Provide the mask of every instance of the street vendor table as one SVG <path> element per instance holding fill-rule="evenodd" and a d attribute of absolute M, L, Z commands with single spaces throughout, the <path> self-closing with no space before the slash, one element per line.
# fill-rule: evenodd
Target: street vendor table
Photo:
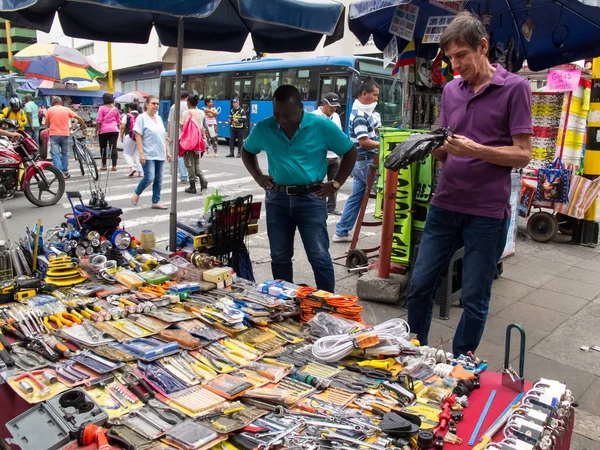
<path fill-rule="evenodd" d="M 444 448 L 451 449 L 465 449 L 473 448 L 467 444 L 492 390 L 496 389 L 497 393 L 480 431 L 481 436 L 514 399 L 518 393 L 501 385 L 501 373 L 486 371 L 481 374 L 481 388 L 472 392 L 469 398 L 469 407 L 465 409 L 464 420 L 457 424 L 457 435 L 463 439 L 463 444 L 457 445 L 446 443 Z M 4 405 L 0 410 L 0 435 L 5 439 L 10 437 L 5 425 L 10 420 L 32 407 L 18 395 L 5 383 L 0 386 L 0 405 Z M 562 442 L 558 442 L 555 450 L 569 450 L 574 422 L 574 413 Z M 525 382 L 525 391 L 532 389 L 533 383 Z M 502 439 L 502 431 L 495 436 L 495 442 Z M 95 444 L 84 448 L 95 449 Z M 16 450 L 19 447 L 13 446 Z"/>
<path fill-rule="evenodd" d="M 464 420 L 457 424 L 457 435 L 463 439 L 462 445 L 445 444 L 444 449 L 470 449 L 468 442 L 475 427 L 484 408 L 492 390 L 496 389 L 497 393 L 482 425 L 475 445 L 478 443 L 481 436 L 492 424 L 514 399 L 518 393 L 502 385 L 502 377 L 501 373 L 486 371 L 481 374 L 480 384 L 481 388 L 472 392 L 469 398 L 469 407 L 465 409 Z M 569 450 L 574 422 L 574 414 L 572 414 L 570 424 L 566 428 L 567 430 L 562 442 L 557 442 L 557 447 L 553 450 Z M 494 441 L 499 441 L 503 439 L 502 429 L 495 436 Z M 533 387 L 533 383 L 525 381 L 525 392 Z"/>

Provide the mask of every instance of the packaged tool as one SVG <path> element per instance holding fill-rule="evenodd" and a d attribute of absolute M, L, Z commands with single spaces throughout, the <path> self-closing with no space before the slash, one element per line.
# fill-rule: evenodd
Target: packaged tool
<path fill-rule="evenodd" d="M 179 357 L 179 355 L 175 355 L 173 356 L 167 356 L 162 358 L 158 362 L 162 367 L 188 387 L 197 384 L 205 380 L 193 370 L 188 362 Z"/>
<path fill-rule="evenodd" d="M 91 351 L 102 357 L 110 360 L 124 363 L 129 362 L 136 361 L 137 357 L 133 354 L 122 349 L 116 347 L 114 343 L 110 345 L 103 345 L 92 348 Z"/>
<path fill-rule="evenodd" d="M 217 377 L 203 383 L 204 387 L 227 399 L 232 399 L 242 395 L 248 390 L 253 388 L 253 384 L 241 378 L 233 376 L 229 374 L 222 374 Z"/>
<path fill-rule="evenodd" d="M 127 319 L 122 319 L 113 322 L 112 325 L 116 328 L 134 338 L 145 337 L 154 334 L 154 331 L 147 328 L 139 323 L 131 321 Z"/>
<path fill-rule="evenodd" d="M 137 366 L 137 370 L 148 383 L 158 391 L 166 395 L 183 390 L 187 387 L 187 386 L 175 377 L 174 377 L 163 368 L 153 363 L 143 363 L 142 361 L 138 361 Z"/>
<path fill-rule="evenodd" d="M 200 347 L 200 339 L 194 338 L 191 334 L 184 330 L 175 330 L 167 329 L 160 332 L 159 336 L 163 339 L 170 342 L 173 341 L 178 343 L 180 347 L 189 350 L 194 350 Z"/>
<path fill-rule="evenodd" d="M 216 442 L 220 437 L 216 432 L 205 426 L 194 421 L 188 420 L 170 430 L 166 435 L 166 440 L 186 450 L 197 450 L 214 441 Z"/>
<path fill-rule="evenodd" d="M 93 323 L 87 321 L 82 323 L 82 325 L 75 325 L 71 327 L 61 329 L 61 333 L 76 341 L 81 344 L 85 345 L 87 347 L 94 347 L 99 345 L 103 345 L 114 342 L 114 339 L 107 335 Z"/>
<path fill-rule="evenodd" d="M 166 343 L 152 338 L 140 338 L 127 341 L 120 344 L 117 348 L 123 348 L 127 351 L 135 355 L 144 361 L 151 361 L 179 350 L 179 344 L 176 342 L 170 342 Z"/>
<path fill-rule="evenodd" d="M 106 434 L 109 439 L 118 439 L 127 443 L 129 449 L 134 450 L 141 450 L 150 448 L 153 444 L 152 440 L 146 438 L 128 427 L 124 425 L 112 425 Z"/>
<path fill-rule="evenodd" d="M 121 417 L 118 423 L 125 425 L 134 430 L 146 438 L 151 440 L 155 440 L 165 435 L 165 433 L 173 428 L 174 426 L 162 420 L 158 414 L 151 408 L 145 407 L 131 411 L 126 415 Z"/>
<path fill-rule="evenodd" d="M 151 271 L 143 272 L 138 275 L 147 283 L 151 285 L 160 285 L 169 281 L 170 279 L 169 275 L 167 275 L 158 270 L 153 270 Z"/>
<path fill-rule="evenodd" d="M 85 350 L 80 352 L 76 355 L 72 357 L 72 360 L 80 364 L 85 366 L 98 373 L 102 374 L 111 372 L 123 366 L 123 363 L 118 362 L 114 362 L 102 357 L 95 354 L 89 351 Z"/>
<path fill-rule="evenodd" d="M 56 395 L 69 389 L 69 387 L 60 381 L 54 371 L 48 368 L 40 370 L 32 371 L 13 376 L 7 379 L 7 382 L 17 394 L 29 403 L 38 403 L 49 399 Z"/>
<path fill-rule="evenodd" d="M 262 360 L 264 361 L 252 362 L 246 366 L 249 369 L 268 379 L 271 382 L 277 383 L 282 379 L 289 374 L 290 370 L 290 366 L 282 363 L 280 363 L 275 360 L 270 360 L 266 361 Z"/>
<path fill-rule="evenodd" d="M 225 402 L 224 398 L 211 391 L 200 386 L 195 386 L 169 395 L 170 405 L 179 408 L 191 416 L 196 416 L 212 409 Z"/>
<path fill-rule="evenodd" d="M 267 414 L 267 410 L 245 404 L 238 402 L 228 402 L 216 408 L 218 411 L 200 420 L 200 422 L 218 433 L 232 433 L 252 424 L 254 421 Z"/>

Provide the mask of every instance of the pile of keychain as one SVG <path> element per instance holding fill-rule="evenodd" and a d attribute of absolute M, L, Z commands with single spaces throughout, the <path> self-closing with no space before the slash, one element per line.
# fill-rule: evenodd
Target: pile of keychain
<path fill-rule="evenodd" d="M 110 246 L 92 232 L 62 247 L 38 242 L 37 267 L 2 285 L 2 294 L 12 300 L 0 306 L 0 371 L 5 381 L 31 408 L 6 424 L 13 442 L 24 450 L 55 450 L 67 445 L 72 449 L 93 444 L 100 448 L 149 449 L 358 449 L 443 449 L 445 445 L 460 445 L 470 439 L 457 433 L 457 425 L 468 413 L 469 395 L 480 387 L 480 375 L 487 363 L 473 355 L 454 356 L 440 347 L 420 346 L 403 319 L 393 319 L 373 327 L 365 326 L 357 297 L 338 295 L 273 279 L 258 284 L 237 278 L 232 270 L 207 255 L 179 254 L 166 258 L 157 253 L 140 251 L 133 236 L 118 234 Z M 480 448 L 520 449 L 518 441 L 534 442 L 529 449 L 550 449 L 570 418 L 572 398 L 565 386 L 542 379 L 528 394 L 521 394 L 495 423 L 495 430 L 473 434 Z M 490 441 L 503 427 L 505 448 Z M 34 247 L 37 237 L 26 246 Z"/>

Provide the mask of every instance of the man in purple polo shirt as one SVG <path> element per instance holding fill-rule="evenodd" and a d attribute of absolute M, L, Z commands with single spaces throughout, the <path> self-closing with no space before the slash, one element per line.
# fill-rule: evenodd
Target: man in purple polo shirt
<path fill-rule="evenodd" d="M 432 200 L 411 280 L 407 301 L 409 326 L 423 344 L 427 344 L 435 297 L 442 278 L 455 251 L 464 246 L 462 289 L 461 299 L 464 309 L 453 340 L 453 354 L 460 355 L 477 349 L 484 330 L 496 267 L 505 246 L 509 221 L 510 173 L 512 167 L 525 167 L 530 160 L 532 145 L 531 89 L 524 78 L 508 72 L 500 66 L 490 64 L 487 58 L 489 43 L 484 25 L 470 12 L 461 12 L 442 34 L 440 46 L 461 76 L 448 84 L 443 91 L 440 125 L 447 127 L 456 134 L 434 152 L 434 156 L 444 164 L 436 193 Z"/>

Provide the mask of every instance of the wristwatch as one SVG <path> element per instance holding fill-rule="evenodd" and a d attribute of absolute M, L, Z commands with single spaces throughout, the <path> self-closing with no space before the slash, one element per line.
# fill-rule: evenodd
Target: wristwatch
<path fill-rule="evenodd" d="M 332 180 L 332 184 L 335 189 L 338 190 L 342 187 L 341 186 L 340 183 L 335 180 Z"/>

